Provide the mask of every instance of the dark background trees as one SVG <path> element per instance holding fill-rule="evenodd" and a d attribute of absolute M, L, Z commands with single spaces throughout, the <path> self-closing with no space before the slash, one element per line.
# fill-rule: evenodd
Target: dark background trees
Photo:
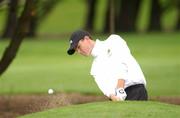
<path fill-rule="evenodd" d="M 17 21 L 17 25 L 15 26 L 15 30 L 13 31 L 16 31 L 12 34 L 12 38 L 11 41 L 9 45 L 5 50 L 3 54 L 2 59 L 0 61 L 0 75 L 6 70 L 16 56 L 16 52 L 17 53 L 20 46 L 24 37 L 25 37 L 28 31 L 28 29 L 31 19 L 33 15 L 32 12 L 33 14 L 32 10 L 33 11 L 35 7 L 34 1 L 35 3 L 35 0 L 28 0 L 25 2 L 24 9 L 21 14 Z"/>
<path fill-rule="evenodd" d="M 176 4 L 178 12 L 178 19 L 177 17 L 178 20 L 177 21 L 176 30 L 180 30 L 180 0 L 176 0 L 175 4 Z"/>
<path fill-rule="evenodd" d="M 89 31 L 93 31 L 94 29 L 94 24 L 95 20 L 96 10 L 98 0 L 86 0 L 87 10 L 85 22 L 85 29 Z"/>
<path fill-rule="evenodd" d="M 18 0 L 10 0 L 8 4 L 8 10 L 6 19 L 6 23 L 2 36 L 3 38 L 7 38 L 12 37 L 13 34 L 15 30 L 15 28 L 17 24 L 17 16 L 18 4 Z"/>
<path fill-rule="evenodd" d="M 37 30 L 37 29 L 43 20 L 43 18 L 44 20 L 49 13 L 50 15 L 50 13 L 53 9 L 61 0 L 42 0 L 44 1 L 40 0 L 36 0 L 38 1 L 35 1 L 35 5 L 36 9 L 33 10 L 33 14 L 34 14 L 30 22 L 30 26 L 28 31 L 27 36 L 32 37 L 36 36 Z"/>
<path fill-rule="evenodd" d="M 142 7 L 142 4 L 143 0 L 108 0 L 107 6 L 106 9 L 106 15 L 104 19 L 104 26 L 103 31 L 104 33 L 108 33 L 110 30 L 110 24 L 113 24 L 110 22 L 114 22 L 115 28 L 115 32 L 137 32 L 137 28 L 136 24 L 139 16 L 140 11 L 140 7 Z M 179 12 L 179 0 L 166 0 L 166 7 L 168 8 L 163 8 L 164 4 L 161 0 L 151 0 L 149 6 L 150 6 L 150 10 L 148 14 L 150 14 L 149 17 L 147 29 L 147 31 L 163 31 L 162 26 L 162 14 L 168 9 L 172 10 L 171 9 L 176 7 L 178 10 Z M 114 6 L 113 4 L 114 9 L 114 13 L 110 12 L 111 6 L 111 1 L 114 1 Z M 112 14 L 116 14 L 114 16 L 114 21 L 110 21 L 110 16 L 111 18 Z M 179 25 L 179 18 L 178 19 L 176 29 L 178 29 Z M 177 16 L 179 17 L 179 15 Z"/>
<path fill-rule="evenodd" d="M 152 0 L 152 4 L 151 2 L 152 5 L 150 13 L 150 21 L 148 29 L 150 31 L 160 31 L 161 29 L 161 19 L 162 9 L 160 3 L 160 1 L 158 0 Z"/>
<path fill-rule="evenodd" d="M 27 36 L 32 37 L 36 36 L 37 29 L 40 23 L 52 10 L 57 4 L 57 3 L 61 1 L 62 0 L 50 0 L 52 1 L 46 0 L 35 0 L 34 3 L 35 7 L 32 12 L 33 15 L 31 19 L 29 28 L 27 34 Z M 15 28 L 17 24 L 17 16 L 19 12 L 19 8 L 20 10 L 22 6 L 23 8 L 24 1 L 18 0 L 10 0 L 7 3 L 8 9 L 7 7 L 8 13 L 7 11 L 6 21 L 2 35 L 2 38 L 6 39 L 7 38 L 11 38 L 13 35 L 15 31 Z"/>
<path fill-rule="evenodd" d="M 139 20 L 140 12 L 140 8 L 141 8 L 143 4 L 142 5 L 143 0 L 106 0 L 106 9 L 104 10 L 105 18 L 104 16 L 103 27 L 102 32 L 106 33 L 111 32 L 137 32 L 137 21 Z M 170 9 L 175 8 L 179 11 L 180 7 L 179 8 L 180 5 L 179 0 L 164 0 L 165 4 L 160 0 L 151 0 L 149 5 L 150 7 L 149 13 L 149 18 L 148 22 L 147 31 L 163 31 L 162 25 L 161 20 L 162 22 L 162 14 L 166 12 L 168 10 L 172 10 Z M 33 10 L 33 14 L 34 14 L 30 22 L 30 26 L 28 30 L 27 36 L 32 37 L 36 36 L 37 32 L 37 30 L 42 21 L 50 14 L 53 9 L 59 2 L 64 0 L 50 0 L 52 1 L 46 0 L 36 0 L 35 3 L 36 10 L 37 11 Z M 12 37 L 13 34 L 17 23 L 17 16 L 20 11 L 19 9 L 23 7 L 22 3 L 27 0 L 9 0 L 8 4 L 7 13 L 4 29 L 1 35 L 3 38 L 8 38 Z M 95 29 L 95 23 L 97 19 L 97 8 L 98 8 L 100 4 L 99 0 L 83 0 L 86 4 L 85 9 L 86 7 L 86 14 L 84 20 L 84 26 L 83 28 L 91 32 L 96 32 Z M 178 30 L 180 26 L 179 25 L 180 18 L 179 17 L 180 15 L 178 15 L 177 24 L 175 29 Z M 3 0 L 0 1 L 1 2 L 3 2 Z M 179 12 L 177 13 L 180 14 Z"/>
<path fill-rule="evenodd" d="M 0 75 L 4 73 L 8 67 L 12 62 L 15 57 L 24 38 L 24 37 L 28 36 L 33 37 L 36 35 L 36 31 L 40 21 L 49 13 L 56 4 L 56 3 L 60 1 L 56 0 L 49 1 L 49 0 L 41 2 L 39 1 L 41 0 L 35 1 L 37 0 L 25 0 L 24 2 L 17 0 L 11 0 L 7 3 L 8 5 L 8 11 L 6 19 L 6 24 L 2 35 L 2 39 L 7 39 L 7 38 L 11 39 L 9 46 L 6 48 L 4 52 L 0 61 Z M 19 2 L 21 2 L 23 9 L 22 7 L 23 10 L 19 17 L 18 16 L 19 13 L 18 8 L 19 8 L 18 5 Z"/>
<path fill-rule="evenodd" d="M 132 32 L 136 31 L 136 28 L 135 28 L 138 15 L 140 6 L 140 4 L 142 0 L 121 0 L 121 2 L 119 6 L 119 14 L 118 14 L 116 22 L 117 26 L 116 31 L 125 32 Z"/>

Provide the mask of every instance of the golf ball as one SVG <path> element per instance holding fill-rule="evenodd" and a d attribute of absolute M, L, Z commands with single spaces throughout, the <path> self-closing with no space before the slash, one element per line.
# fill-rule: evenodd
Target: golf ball
<path fill-rule="evenodd" d="M 48 89 L 48 94 L 53 94 L 54 92 L 54 90 L 52 89 Z"/>

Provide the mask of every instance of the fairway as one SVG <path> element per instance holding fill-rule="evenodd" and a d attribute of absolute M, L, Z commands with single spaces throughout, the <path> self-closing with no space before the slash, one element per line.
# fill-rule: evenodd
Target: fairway
<path fill-rule="evenodd" d="M 125 101 L 127 102 L 103 102 L 91 103 L 79 105 L 74 105 L 62 108 L 48 110 L 48 111 L 31 114 L 26 116 L 22 116 L 21 118 L 55 118 L 59 117 L 68 118 L 113 118 L 160 118 L 158 117 L 165 118 L 175 118 L 179 116 L 180 116 L 180 111 L 179 113 L 180 106 L 166 104 L 155 102 L 129 102 Z"/>

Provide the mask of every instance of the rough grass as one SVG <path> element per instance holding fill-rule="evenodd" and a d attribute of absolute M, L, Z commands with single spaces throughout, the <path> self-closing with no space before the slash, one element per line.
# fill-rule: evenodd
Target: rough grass
<path fill-rule="evenodd" d="M 55 118 L 59 117 L 68 118 L 113 118 L 155 118 L 159 117 L 164 118 L 174 118 L 180 115 L 179 108 L 180 110 L 180 106 L 166 104 L 162 103 L 154 102 L 97 102 L 95 103 L 91 103 L 79 105 L 74 105 L 62 108 L 52 109 L 47 111 L 36 113 L 35 113 L 28 115 L 20 117 L 22 118 Z"/>

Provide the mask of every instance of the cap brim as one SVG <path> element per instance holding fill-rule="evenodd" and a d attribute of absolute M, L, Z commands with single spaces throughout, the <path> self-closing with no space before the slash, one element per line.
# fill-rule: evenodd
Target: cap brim
<path fill-rule="evenodd" d="M 76 52 L 75 51 L 74 49 L 70 49 L 66 52 L 70 55 L 72 55 Z"/>

